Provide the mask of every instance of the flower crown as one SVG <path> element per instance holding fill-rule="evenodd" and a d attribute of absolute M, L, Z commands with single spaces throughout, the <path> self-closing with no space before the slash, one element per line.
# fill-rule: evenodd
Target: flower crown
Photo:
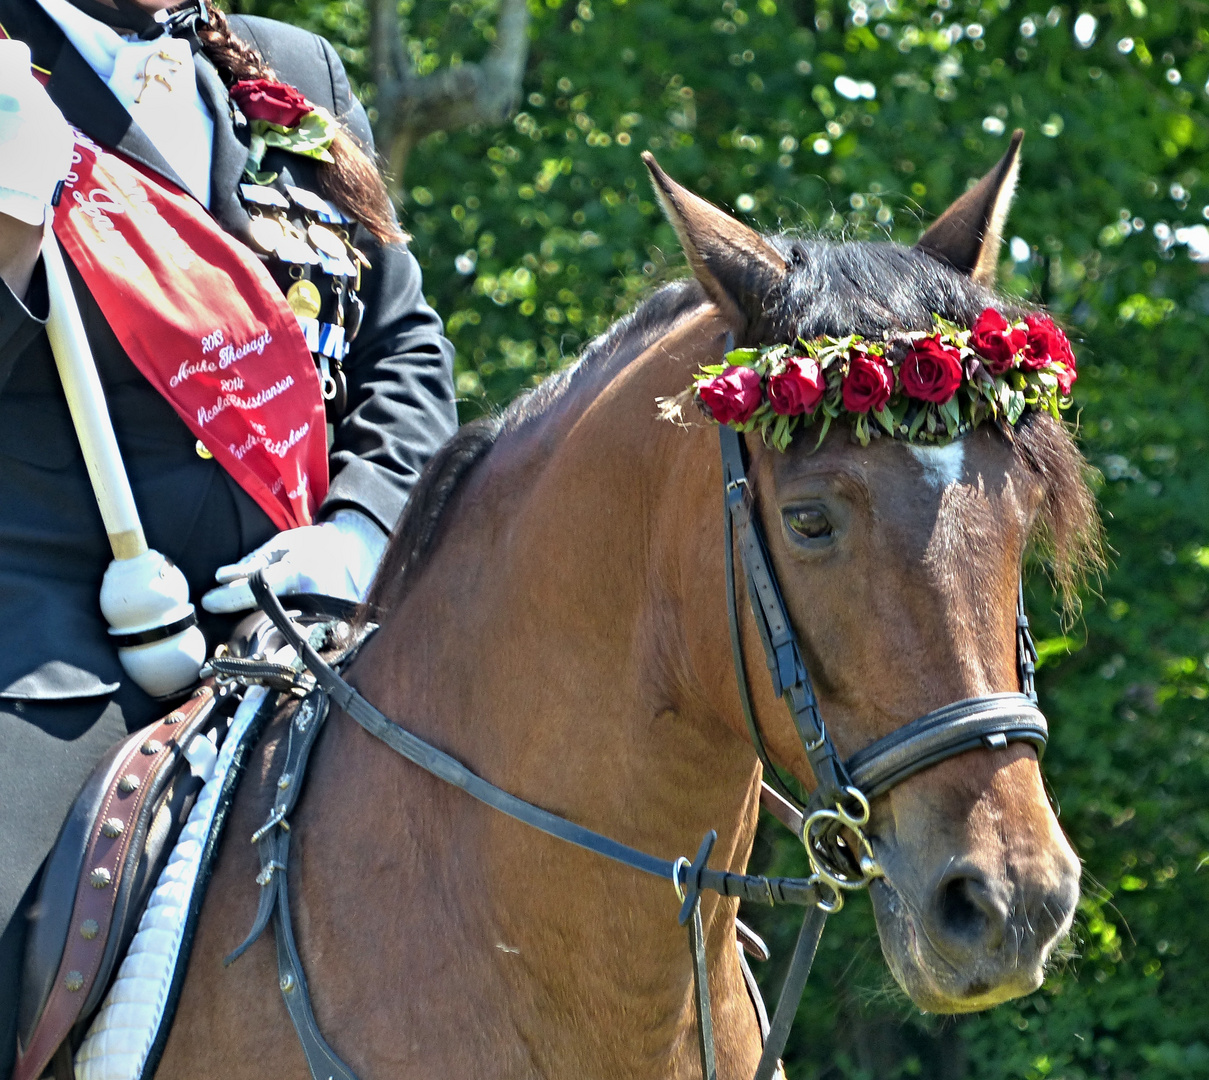
<path fill-rule="evenodd" d="M 965 330 L 933 314 L 934 330 L 890 333 L 881 341 L 851 335 L 729 351 L 724 364 L 703 367 L 688 392 L 707 416 L 740 432 L 759 430 L 766 443 L 783 452 L 790 444 L 796 427 L 821 420 L 820 445 L 834 419 L 847 414 L 862 446 L 883 431 L 894 438 L 915 443 L 946 443 L 988 420 L 1013 426 L 1027 408 L 1047 411 L 1057 418 L 1070 404 L 1071 388 L 1077 377 L 1075 358 L 1065 333 L 1047 316 L 1031 315 L 1011 322 L 989 307 Z M 683 396 L 659 403 L 665 416 L 678 419 Z"/>

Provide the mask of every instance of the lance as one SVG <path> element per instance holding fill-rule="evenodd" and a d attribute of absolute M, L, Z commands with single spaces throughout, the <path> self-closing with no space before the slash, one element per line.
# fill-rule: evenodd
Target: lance
<path fill-rule="evenodd" d="M 42 249 L 50 302 L 48 336 L 82 452 L 114 557 L 104 575 L 99 602 L 123 668 L 136 684 L 153 697 L 165 697 L 194 684 L 207 650 L 183 573 L 166 556 L 148 547 L 124 464 L 120 454 L 101 383 L 60 248 L 48 223 Z"/>

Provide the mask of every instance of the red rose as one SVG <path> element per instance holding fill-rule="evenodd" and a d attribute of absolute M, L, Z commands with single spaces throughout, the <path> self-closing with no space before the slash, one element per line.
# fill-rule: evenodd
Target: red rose
<path fill-rule="evenodd" d="M 750 419 L 762 402 L 763 397 L 760 374 L 748 366 L 729 366 L 722 373 L 699 386 L 698 395 L 716 421 L 721 424 L 743 423 Z"/>
<path fill-rule="evenodd" d="M 791 356 L 785 360 L 783 369 L 779 373 L 769 376 L 767 383 L 767 395 L 774 412 L 783 415 L 797 415 L 813 411 L 821 400 L 826 390 L 826 384 L 819 364 L 812 358 L 801 356 Z"/>
<path fill-rule="evenodd" d="M 293 128 L 305 116 L 314 111 L 314 106 L 298 91 L 292 87 L 263 79 L 239 81 L 232 86 L 229 93 L 249 120 L 263 120 L 284 128 Z"/>
<path fill-rule="evenodd" d="M 844 408 L 850 412 L 863 413 L 882 410 L 888 402 L 894 387 L 893 373 L 882 358 L 862 351 L 853 350 L 850 354 L 849 369 L 842 382 L 842 397 Z"/>
<path fill-rule="evenodd" d="M 938 334 L 914 342 L 907 353 L 900 369 L 899 378 L 904 391 L 909 397 L 936 403 L 945 403 L 951 398 L 962 383 L 963 371 L 959 351 L 940 342 Z"/>
<path fill-rule="evenodd" d="M 1023 368 L 1030 370 L 1042 369 L 1052 361 L 1068 366 L 1073 375 L 1076 368 L 1075 358 L 1066 335 L 1048 316 L 1030 315 L 1025 319 L 1028 330 L 1028 335 L 1021 361 Z"/>
<path fill-rule="evenodd" d="M 1015 357 L 1026 344 L 1028 337 L 1028 329 L 1011 327 L 1001 314 L 992 308 L 986 308 L 979 316 L 972 329 L 970 343 L 982 359 L 985 367 L 994 376 L 1002 375 L 1012 367 Z"/>
<path fill-rule="evenodd" d="M 1077 372 L 1073 363 L 1068 364 L 1064 363 L 1056 364 L 1054 370 L 1062 396 L 1066 397 L 1070 395 L 1073 384 L 1077 379 Z"/>

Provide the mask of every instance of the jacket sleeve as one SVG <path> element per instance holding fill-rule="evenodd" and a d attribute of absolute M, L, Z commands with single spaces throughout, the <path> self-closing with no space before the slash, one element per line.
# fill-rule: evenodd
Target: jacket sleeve
<path fill-rule="evenodd" d="M 39 258 L 24 302 L 18 298 L 4 281 L 0 278 L 0 395 L 22 354 L 46 324 L 49 306 L 45 274 L 41 259 Z"/>
<path fill-rule="evenodd" d="M 386 248 L 372 244 L 363 230 L 358 230 L 358 244 L 374 266 L 363 277 L 361 296 L 366 306 L 364 321 L 345 361 L 348 389 L 348 409 L 336 429 L 330 455 L 331 487 L 319 515 L 325 518 L 344 506 L 362 510 L 390 531 L 426 462 L 458 426 L 452 381 L 453 347 L 444 336 L 441 321 L 424 299 L 419 264 L 401 243 Z"/>

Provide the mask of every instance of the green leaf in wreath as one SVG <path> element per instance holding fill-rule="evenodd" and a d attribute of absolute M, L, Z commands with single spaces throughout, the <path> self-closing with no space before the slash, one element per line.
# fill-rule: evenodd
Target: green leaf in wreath
<path fill-rule="evenodd" d="M 960 407 L 956 395 L 939 406 L 939 411 L 949 435 L 953 436 L 960 423 Z"/>
<path fill-rule="evenodd" d="M 1009 424 L 1013 425 L 1018 421 L 1024 410 L 1027 403 L 1024 394 L 1018 391 L 1009 391 L 1008 401 L 1005 410 L 1005 414 Z"/>

